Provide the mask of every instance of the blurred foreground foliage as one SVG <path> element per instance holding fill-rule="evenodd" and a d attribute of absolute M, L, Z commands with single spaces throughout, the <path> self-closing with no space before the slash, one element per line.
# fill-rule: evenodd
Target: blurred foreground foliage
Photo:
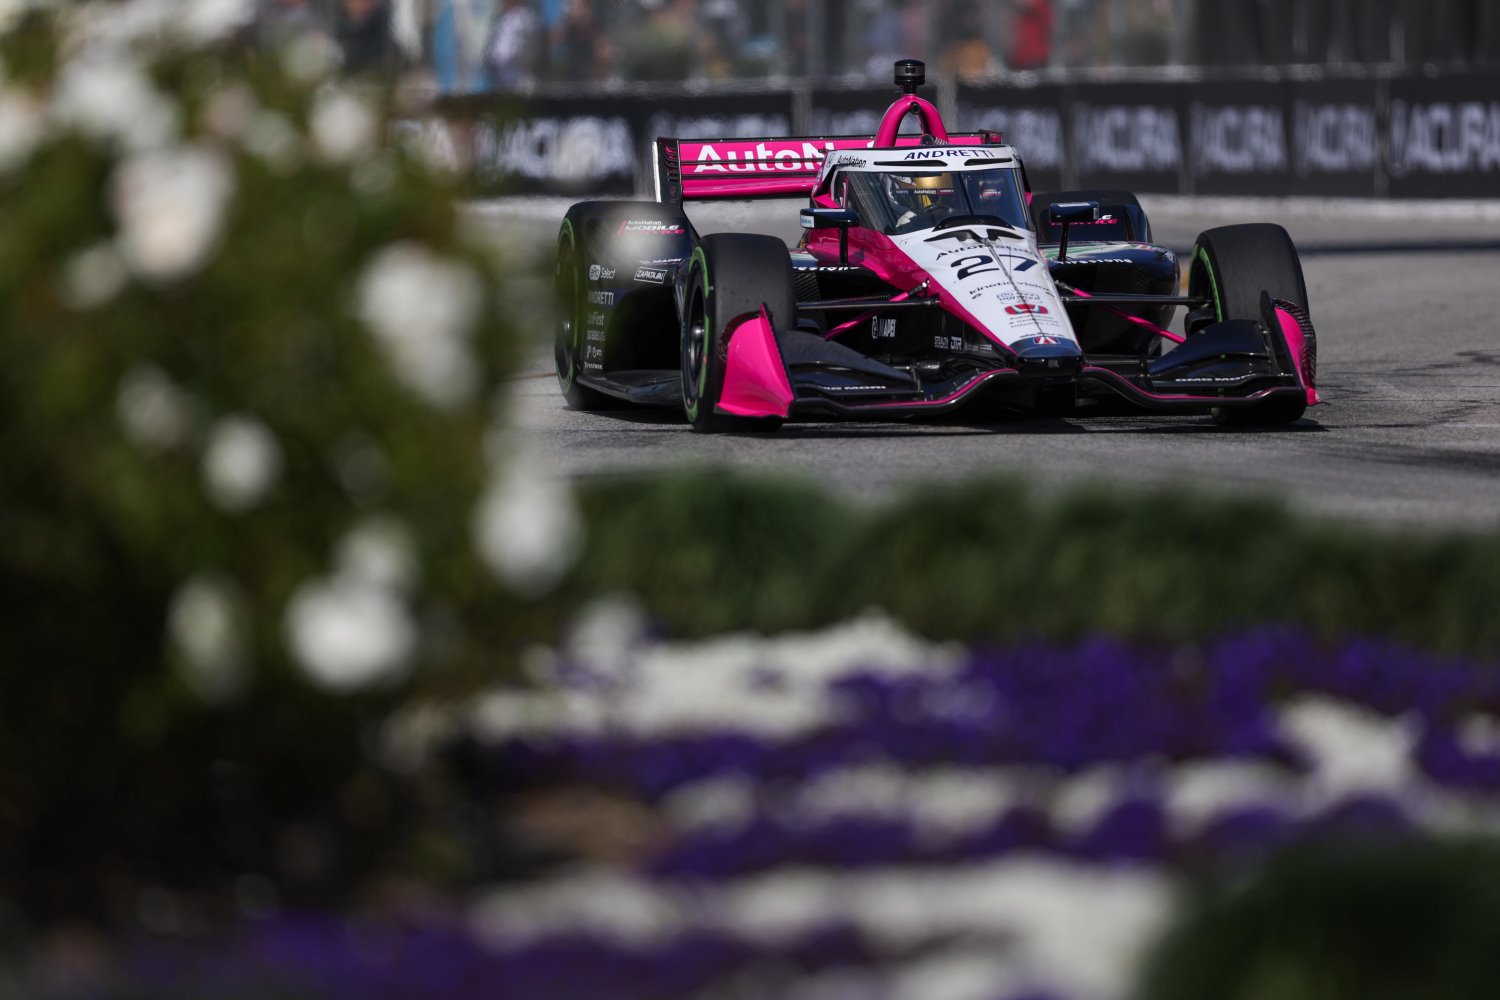
<path fill-rule="evenodd" d="M 824 625 L 878 606 L 925 637 L 954 639 L 1069 638 L 1100 632 L 1123 638 L 1187 641 L 1225 631 L 1274 623 L 1298 624 L 1329 638 L 1351 634 L 1386 636 L 1436 652 L 1492 656 L 1500 651 L 1500 573 L 1500 531 L 1425 534 L 1298 516 L 1270 498 L 1207 497 L 1180 490 L 1126 491 L 1107 485 L 1042 496 L 1007 478 L 920 487 L 881 505 L 837 498 L 809 483 L 767 481 L 704 470 L 648 479 L 600 481 L 581 490 L 590 544 L 571 585 L 574 601 L 609 592 L 635 593 L 673 635 L 706 635 L 742 627 L 771 632 Z"/>
<path fill-rule="evenodd" d="M 1500 925 L 1500 845 L 1490 841 L 1377 841 L 1296 848 L 1274 859 L 1250 881 L 1202 883 L 1152 956 L 1135 996 L 1139 1000 L 1265 1000 L 1400 1000 L 1417 997 L 1476 1000 L 1493 996 L 1500 973 L 1500 951 L 1494 947 L 1494 928 Z"/>
<path fill-rule="evenodd" d="M 511 362 L 512 330 L 493 261 L 460 237 L 453 183 L 388 139 L 394 95 L 336 83 L 325 51 L 305 47 L 278 61 L 171 33 L 213 12 L 130 3 L 23 14 L 0 44 L 0 651 L 0 939 L 9 905 L 33 920 L 133 915 L 141 883 L 226 886 L 244 871 L 262 871 L 318 894 L 353 869 L 394 806 L 360 754 L 360 726 L 391 702 L 405 669 L 487 657 L 517 627 L 476 611 L 494 588 L 471 540 L 474 507 L 485 481 L 494 387 Z M 288 613 L 300 592 L 311 611 L 300 625 Z M 389 650 L 370 645 L 367 626 L 390 633 Z M 364 676 L 338 677 L 341 661 Z"/>
<path fill-rule="evenodd" d="M 926 488 L 879 507 L 838 499 L 808 484 L 748 479 L 713 471 L 591 482 L 579 489 L 586 548 L 559 587 L 527 599 L 495 586 L 475 546 L 474 523 L 486 487 L 493 392 L 516 350 L 498 273 L 458 232 L 452 185 L 385 140 L 390 95 L 344 92 L 316 69 L 316 52 L 281 64 L 214 47 L 60 47 L 51 17 L 31 15 L 0 44 L 0 201 L 0 931 L 82 918 L 135 925 L 158 885 L 236 907 L 273 884 L 285 904 L 345 900 L 371 872 L 433 874 L 451 865 L 421 827 L 424 802 L 381 766 L 370 736 L 397 699 L 412 692 L 459 693 L 511 676 L 527 642 L 556 639 L 581 607 L 602 596 L 631 593 L 674 635 L 818 627 L 877 606 L 933 638 L 1067 637 L 1095 631 L 1174 641 L 1268 621 L 1396 637 L 1430 649 L 1491 655 L 1500 649 L 1500 535 L 1411 537 L 1294 518 L 1275 504 L 1094 490 L 1042 499 L 1005 480 Z M 296 654 L 298 596 L 353 575 L 359 600 L 320 637 L 366 658 L 354 681 Z M 410 623 L 410 646 L 388 656 L 370 645 L 397 618 Z M 55 81 L 77 65 L 105 68 L 75 88 L 66 114 Z M 385 539 L 350 556 L 348 542 L 373 522 Z M 459 348 L 429 334 L 447 323 Z"/>

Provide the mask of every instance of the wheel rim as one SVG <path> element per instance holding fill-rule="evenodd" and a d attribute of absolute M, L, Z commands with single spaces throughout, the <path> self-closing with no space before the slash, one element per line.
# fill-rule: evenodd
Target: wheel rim
<path fill-rule="evenodd" d="M 695 417 L 697 412 L 706 356 L 707 329 L 704 306 L 701 290 L 695 287 L 691 290 L 682 339 L 682 391 L 685 409 L 690 417 Z"/>
<path fill-rule="evenodd" d="M 555 360 L 559 381 L 564 391 L 570 390 L 576 378 L 576 270 L 573 266 L 571 254 L 560 250 L 558 257 L 558 271 L 555 282 L 555 307 L 556 321 Z"/>

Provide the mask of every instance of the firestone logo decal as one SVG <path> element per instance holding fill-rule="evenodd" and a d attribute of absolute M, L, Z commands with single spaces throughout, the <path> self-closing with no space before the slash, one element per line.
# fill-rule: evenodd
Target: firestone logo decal
<path fill-rule="evenodd" d="M 617 234 L 683 235 L 685 231 L 681 225 L 676 223 L 670 223 L 660 220 L 627 220 L 622 221 Z"/>

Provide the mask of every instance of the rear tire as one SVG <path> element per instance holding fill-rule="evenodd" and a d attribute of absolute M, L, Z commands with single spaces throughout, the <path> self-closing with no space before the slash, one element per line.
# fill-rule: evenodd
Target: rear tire
<path fill-rule="evenodd" d="M 724 333 L 735 318 L 765 306 L 774 324 L 789 324 L 795 320 L 796 302 L 790 258 L 786 245 L 773 236 L 727 233 L 704 236 L 694 253 L 683 310 L 681 338 L 681 363 L 684 412 L 696 432 L 770 431 L 780 427 L 781 418 L 745 418 L 715 412 L 722 391 L 727 348 Z"/>
<path fill-rule="evenodd" d="M 1262 308 L 1262 294 L 1293 303 L 1307 311 L 1309 300 L 1297 250 L 1285 228 L 1274 224 L 1258 223 L 1220 227 L 1200 233 L 1191 256 L 1188 295 L 1210 299 L 1209 308 L 1189 314 L 1187 332 L 1189 336 L 1208 322 L 1242 319 L 1266 323 Z M 1213 408 L 1213 420 L 1223 426 L 1275 426 L 1289 424 L 1301 418 L 1306 411 L 1306 399 L 1280 397 L 1255 406 L 1240 408 Z"/>
<path fill-rule="evenodd" d="M 604 409 L 617 405 L 608 396 L 581 383 L 578 378 L 583 369 L 584 301 L 584 273 L 572 219 L 565 219 L 559 232 L 554 287 L 555 336 L 555 360 L 560 389 L 569 407 L 576 410 L 589 411 Z"/>

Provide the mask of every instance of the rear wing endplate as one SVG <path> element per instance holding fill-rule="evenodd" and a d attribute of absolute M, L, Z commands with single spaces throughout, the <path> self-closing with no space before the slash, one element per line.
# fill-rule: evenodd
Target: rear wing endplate
<path fill-rule="evenodd" d="M 810 195 L 817 184 L 825 157 L 832 151 L 874 148 L 875 136 L 782 137 L 715 139 L 656 138 L 653 144 L 653 179 L 655 200 L 667 203 L 712 199 L 751 199 Z M 948 145 L 998 145 L 1004 141 L 1001 132 L 985 131 L 949 136 Z M 897 137 L 896 147 L 919 146 L 923 137 L 915 134 Z"/>

